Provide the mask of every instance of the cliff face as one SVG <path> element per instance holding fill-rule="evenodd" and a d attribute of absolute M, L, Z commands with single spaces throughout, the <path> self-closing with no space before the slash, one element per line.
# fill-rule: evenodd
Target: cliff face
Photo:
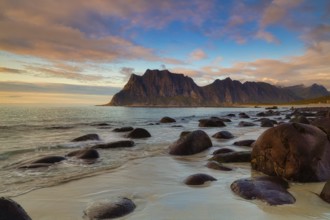
<path fill-rule="evenodd" d="M 128 82 L 120 92 L 114 95 L 111 102 L 106 105 L 119 106 L 229 106 L 234 104 L 255 103 L 280 103 L 298 100 L 302 98 L 289 89 L 277 87 L 266 83 L 256 82 L 248 82 L 242 83 L 238 81 L 227 78 L 223 80 L 216 80 L 211 84 L 200 88 L 190 77 L 179 74 L 172 73 L 167 70 L 148 70 L 141 76 L 132 74 Z"/>

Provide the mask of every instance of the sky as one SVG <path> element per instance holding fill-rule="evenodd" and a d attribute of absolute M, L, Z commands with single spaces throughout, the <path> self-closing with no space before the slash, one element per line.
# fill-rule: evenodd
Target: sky
<path fill-rule="evenodd" d="M 280 86 L 302 85 L 309 86 L 315 83 L 323 85 L 330 91 L 330 0 L 138 0 L 35 0 L 31 1 L 21 0 L 0 0 L 0 104 L 31 103 L 58 104 L 62 103 L 91 105 L 108 103 L 113 95 L 123 87 L 132 73 L 142 75 L 146 69 L 165 69 L 192 77 L 197 84 L 201 86 L 211 83 L 216 79 L 223 79 L 227 77 L 243 82 L 248 81 L 261 81 Z"/>

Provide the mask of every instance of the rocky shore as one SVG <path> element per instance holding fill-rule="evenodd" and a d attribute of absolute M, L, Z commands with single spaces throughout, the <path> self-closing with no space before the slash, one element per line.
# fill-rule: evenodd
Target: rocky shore
<path fill-rule="evenodd" d="M 330 108 L 294 108 L 283 111 L 274 107 L 270 109 L 261 109 L 254 116 L 243 112 L 220 117 L 216 116 L 199 120 L 199 130 L 182 132 L 165 151 L 167 155 L 157 158 L 147 158 L 138 162 L 125 165 L 125 169 L 120 168 L 113 173 L 109 173 L 102 176 L 84 179 L 55 187 L 54 190 L 64 193 L 72 189 L 76 185 L 80 192 L 68 193 L 73 197 L 69 207 L 77 207 L 72 203 L 76 201 L 80 206 L 73 211 L 67 210 L 67 219 L 72 219 L 72 213 L 81 213 L 73 219 L 80 219 L 83 214 L 85 219 L 105 219 L 121 217 L 125 215 L 129 218 L 153 219 L 157 213 L 151 209 L 159 210 L 159 205 L 171 212 L 170 217 L 158 216 L 158 219 L 180 219 L 187 218 L 189 214 L 184 215 L 180 210 L 185 206 L 194 209 L 193 213 L 203 210 L 202 202 L 211 206 L 206 209 L 216 218 L 215 214 L 222 215 L 217 209 L 211 209 L 216 204 L 223 205 L 228 202 L 233 205 L 243 204 L 249 200 L 257 200 L 257 207 L 253 206 L 250 214 L 256 214 L 256 219 L 281 216 L 280 212 L 276 212 L 278 206 L 296 210 L 288 204 L 294 204 L 302 209 L 311 201 L 325 208 L 311 211 L 312 215 L 320 215 L 324 218 L 330 217 L 324 210 L 329 209 L 330 195 L 330 157 Z M 84 161 L 86 165 L 97 162 L 103 155 L 99 150 L 118 148 L 135 147 L 135 140 L 153 137 L 146 129 L 129 127 L 116 128 L 113 132 L 124 132 L 124 136 L 132 140 L 125 140 L 103 144 L 69 152 L 65 155 L 56 155 L 32 159 L 27 163 L 18 165 L 18 169 L 38 169 L 42 167 L 55 166 L 66 160 L 77 160 Z M 240 121 L 237 126 L 242 127 L 258 126 L 264 130 L 257 135 L 251 135 L 255 138 L 242 139 L 227 146 L 218 146 L 214 144 L 218 141 L 227 141 L 233 139 L 234 135 L 226 130 L 226 126 L 235 118 Z M 28 206 L 26 210 L 35 220 L 46 215 L 43 211 L 38 212 L 38 208 L 34 207 L 38 202 L 28 205 L 28 200 L 55 195 L 52 188 L 47 188 L 18 197 L 17 201 L 21 203 L 23 207 Z M 88 134 L 71 140 L 76 142 L 99 139 L 98 134 Z M 167 116 L 158 122 L 170 126 L 179 125 L 175 119 Z M 209 128 L 219 128 L 218 132 L 211 137 L 204 131 Z M 238 217 L 238 213 L 234 213 L 231 208 L 223 215 L 228 218 Z M 17 215 L 22 215 L 21 219 L 28 219 L 27 214 L 20 209 L 12 211 Z M 308 213 L 302 212 L 302 216 L 291 210 L 292 217 L 308 218 Z M 19 206 L 12 200 L 2 198 L 2 202 L 13 203 L 13 207 Z M 276 214 L 265 215 L 262 209 L 272 213 L 272 206 Z M 306 189 L 300 192 L 296 190 L 302 183 Z M 310 201 L 305 201 L 306 197 L 300 195 L 300 193 L 309 193 L 308 197 Z M 94 178 L 96 185 L 90 185 L 88 190 L 84 184 L 92 184 Z M 197 215 L 191 218 L 196 220 L 203 215 Z M 225 195 L 224 199 L 215 195 Z M 108 194 L 112 195 L 111 199 L 105 196 Z M 241 209 L 248 210 L 249 205 Z M 0 206 L 1 214 L 4 206 Z M 53 199 L 49 204 L 55 204 Z M 172 191 L 175 195 L 168 195 Z M 260 203 L 263 208 L 259 210 Z M 318 191 L 314 191 L 316 185 Z M 206 190 L 204 195 L 202 189 Z"/>

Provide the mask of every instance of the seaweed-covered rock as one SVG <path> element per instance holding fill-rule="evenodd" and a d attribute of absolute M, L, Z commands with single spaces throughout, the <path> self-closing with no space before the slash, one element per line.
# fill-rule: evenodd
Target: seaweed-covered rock
<path fill-rule="evenodd" d="M 296 201 L 294 197 L 287 191 L 288 183 L 280 178 L 276 177 L 262 176 L 264 177 L 259 177 L 252 179 L 251 178 L 245 179 L 241 179 L 234 181 L 231 185 L 231 190 L 238 195 L 245 199 L 251 200 L 258 199 L 264 201 L 270 205 L 275 205 L 292 204 Z"/>
<path fill-rule="evenodd" d="M 279 176 L 289 180 L 304 182 L 309 182 L 324 181 L 330 179 L 330 143 L 327 134 L 317 127 L 310 125 L 298 123 L 285 123 L 269 129 L 264 132 L 256 141 L 253 145 L 251 167 L 272 176 Z"/>
<path fill-rule="evenodd" d="M 190 185 L 202 185 L 206 182 L 211 181 L 216 181 L 217 179 L 207 174 L 199 173 L 195 174 L 194 174 L 187 177 L 184 181 L 185 184 Z"/>
<path fill-rule="evenodd" d="M 8 198 L 0 197 L 0 219 L 3 220 L 31 220 L 31 219 L 24 209 L 17 203 L 14 201 Z"/>
<path fill-rule="evenodd" d="M 85 141 L 96 140 L 100 140 L 99 135 L 97 134 L 87 134 L 76 138 L 70 141 L 73 142 L 78 142 Z"/>
<path fill-rule="evenodd" d="M 96 220 L 109 219 L 121 217 L 130 213 L 133 212 L 136 207 L 136 206 L 133 201 L 127 198 L 120 198 L 119 200 L 114 202 L 106 201 L 96 202 L 90 206 L 86 208 L 85 212 L 84 210 L 84 215 L 90 219 L 91 220 Z"/>
<path fill-rule="evenodd" d="M 204 131 L 200 130 L 196 130 L 196 131 L 191 132 L 181 138 L 171 145 L 169 147 L 169 153 L 173 155 L 190 155 L 198 153 L 203 151 L 211 147 L 212 145 L 211 139 L 209 137 Z"/>
<path fill-rule="evenodd" d="M 151 137 L 151 135 L 146 129 L 140 128 L 135 128 L 134 130 L 130 132 L 127 136 L 129 138 L 137 139 L 142 138 L 146 138 Z"/>

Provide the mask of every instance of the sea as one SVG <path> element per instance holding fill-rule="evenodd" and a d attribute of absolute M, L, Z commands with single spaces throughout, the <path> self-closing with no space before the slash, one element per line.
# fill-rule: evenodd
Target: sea
<path fill-rule="evenodd" d="M 199 129 L 198 124 L 198 119 L 207 118 L 213 116 L 226 118 L 229 113 L 233 113 L 237 116 L 231 118 L 231 122 L 227 122 L 224 128 L 203 128 L 210 136 L 219 131 L 224 130 L 231 132 L 238 139 L 248 133 L 260 131 L 260 126 L 245 128 L 239 128 L 238 123 L 243 120 L 238 117 L 239 112 L 244 112 L 252 116 L 264 109 L 254 108 L 158 108 L 91 106 L 47 106 L 19 105 L 0 105 L 0 196 L 6 196 L 13 197 L 24 194 L 36 189 L 52 186 L 104 173 L 121 166 L 130 161 L 147 157 L 167 155 L 169 145 L 177 140 L 182 131 L 191 131 Z M 100 158 L 93 164 L 86 163 L 82 160 L 70 159 L 46 168 L 22 169 L 18 167 L 42 157 L 53 155 L 64 156 L 69 152 L 102 143 L 107 143 L 122 140 L 128 140 L 127 133 L 115 133 L 112 129 L 127 126 L 131 126 L 135 128 L 146 128 L 151 134 L 151 138 L 135 139 L 135 146 L 130 148 L 106 149 L 99 150 Z M 73 138 L 96 132 L 100 137 L 101 141 L 72 142 Z M 173 117 L 177 122 L 169 124 L 158 123 L 160 119 L 165 116 Z M 230 144 L 212 139 L 214 145 L 224 146 Z"/>

